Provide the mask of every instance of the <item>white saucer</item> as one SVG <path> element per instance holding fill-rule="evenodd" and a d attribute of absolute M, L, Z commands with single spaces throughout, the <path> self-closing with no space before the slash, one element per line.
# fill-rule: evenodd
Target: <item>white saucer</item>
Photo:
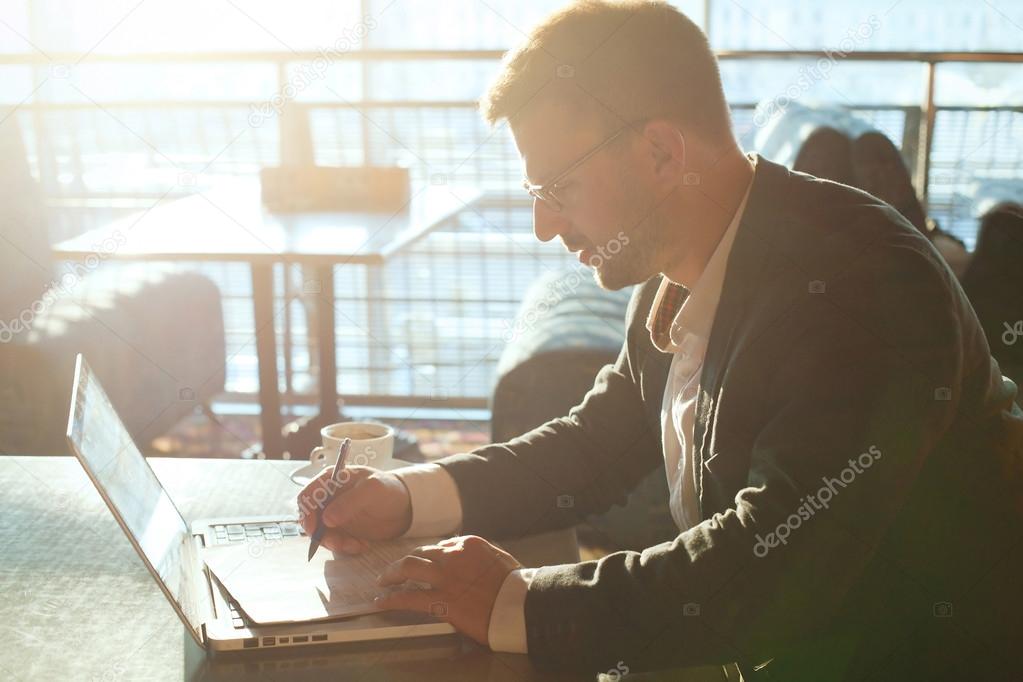
<path fill-rule="evenodd" d="M 296 485 L 305 486 L 313 480 L 326 468 L 332 465 L 323 460 L 319 462 L 308 462 L 296 469 L 290 474 L 290 478 Z M 391 458 L 375 468 L 386 471 L 410 465 L 412 463 Z"/>

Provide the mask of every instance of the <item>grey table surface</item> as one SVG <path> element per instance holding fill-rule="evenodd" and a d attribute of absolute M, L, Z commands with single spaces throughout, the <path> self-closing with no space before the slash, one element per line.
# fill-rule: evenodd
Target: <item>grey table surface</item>
<path fill-rule="evenodd" d="M 304 649 L 209 656 L 192 641 L 74 457 L 3 456 L 0 465 L 0 678 L 11 680 L 92 680 L 110 682 L 125 680 L 479 680 L 510 681 L 594 679 L 588 676 L 556 675 L 535 670 L 526 656 L 494 653 L 457 634 L 380 642 L 322 646 Z M 296 462 L 151 458 L 150 464 L 187 520 L 228 515 L 294 513 L 297 487 L 288 477 Z M 528 566 L 569 560 L 562 535 L 549 534 L 503 544 Z M 656 679 L 697 679 L 678 671 Z M 647 676 L 629 675 L 630 679 L 653 679 Z"/>

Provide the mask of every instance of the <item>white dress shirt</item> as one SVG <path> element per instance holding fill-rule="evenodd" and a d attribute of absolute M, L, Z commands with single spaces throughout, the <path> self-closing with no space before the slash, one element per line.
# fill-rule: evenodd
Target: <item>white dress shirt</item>
<path fill-rule="evenodd" d="M 709 337 L 720 298 L 729 254 L 749 195 L 751 182 L 737 210 L 699 279 L 677 311 L 667 308 L 664 312 L 672 321 L 667 335 L 660 336 L 654 333 L 654 320 L 662 305 L 677 299 L 669 289 L 680 286 L 664 278 L 655 296 L 647 322 L 655 347 L 673 354 L 662 404 L 661 420 L 663 450 L 672 517 L 681 532 L 700 522 L 692 453 L 696 405 L 700 376 Z M 393 470 L 409 489 L 413 515 L 412 524 L 404 536 L 411 537 L 457 533 L 462 525 L 462 511 L 456 483 L 443 468 L 435 464 L 422 464 Z M 491 612 L 488 634 L 490 648 L 495 651 L 528 653 L 524 609 L 526 593 L 535 569 L 524 568 L 510 572 L 500 589 Z"/>
<path fill-rule="evenodd" d="M 674 521 L 681 532 L 700 523 L 693 452 L 694 444 L 696 405 L 699 392 L 699 381 L 710 335 L 723 286 L 728 258 L 750 192 L 748 188 L 731 222 L 719 242 L 700 277 L 680 306 L 672 301 L 671 289 L 681 287 L 664 277 L 655 296 L 646 324 L 656 348 L 673 355 L 662 401 L 661 431 L 665 470 L 670 495 L 669 508 Z M 659 334 L 654 323 L 659 314 L 672 322 L 664 335 Z"/>

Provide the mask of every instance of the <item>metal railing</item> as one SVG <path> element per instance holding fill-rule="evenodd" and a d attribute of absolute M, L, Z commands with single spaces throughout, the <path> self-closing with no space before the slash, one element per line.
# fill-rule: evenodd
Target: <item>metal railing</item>
<path fill-rule="evenodd" d="M 937 66 L 946 63 L 1023 63 L 1023 53 L 987 52 L 854 51 L 842 54 L 840 62 L 915 62 L 926 66 L 926 82 L 919 108 L 922 120 L 913 161 L 916 168 L 915 183 L 921 196 L 926 200 L 929 181 L 930 155 L 938 108 L 935 104 Z M 323 59 L 323 51 L 269 52 L 245 52 L 232 51 L 209 53 L 156 53 L 131 55 L 111 54 L 88 54 L 89 63 L 124 64 L 268 63 L 275 66 L 278 92 L 288 83 L 288 66 Z M 449 60 L 498 61 L 503 53 L 496 50 L 405 50 L 368 49 L 330 53 L 330 60 L 366 63 L 393 61 L 426 61 Z M 20 65 L 33 67 L 33 86 L 39 88 L 47 78 L 43 70 L 61 64 L 76 64 L 87 55 L 57 52 L 46 59 L 36 53 L 0 55 L 0 65 Z M 716 53 L 719 60 L 835 60 L 834 53 L 824 50 L 723 50 Z M 358 100 L 346 103 L 324 102 L 307 105 L 370 110 L 398 106 L 413 108 L 475 108 L 475 101 L 454 101 Z M 137 100 L 102 103 L 106 107 L 134 109 L 200 107 L 213 109 L 258 104 L 233 101 L 166 101 Z M 92 102 L 87 104 L 27 102 L 20 106 L 33 111 L 67 109 L 72 110 L 98 105 Z M 756 103 L 734 103 L 738 108 L 746 108 Z M 364 68 L 360 75 L 365 80 L 368 74 Z M 286 136 L 281 134 L 282 144 L 286 144 Z"/>
<path fill-rule="evenodd" d="M 53 102 L 28 98 L 17 110 L 31 134 L 32 162 L 61 219 L 56 236 L 61 239 L 167 192 L 185 194 L 222 175 L 249 172 L 293 158 L 325 163 L 408 164 L 416 182 L 432 182 L 439 173 L 447 180 L 477 183 L 493 194 L 482 214 L 461 216 L 374 276 L 350 267 L 336 271 L 339 306 L 352 308 L 352 319 L 366 319 L 367 310 L 383 300 L 393 316 L 387 336 L 395 344 L 384 352 L 338 329 L 338 362 L 342 392 L 349 400 L 397 404 L 431 390 L 438 376 L 461 388 L 446 395 L 454 406 L 485 406 L 500 346 L 500 322 L 511 319 L 525 285 L 545 270 L 567 267 L 571 262 L 555 248 L 528 244 L 529 204 L 518 199 L 518 163 L 507 135 L 486 130 L 475 112 L 476 102 L 468 99 L 435 100 L 359 97 L 351 101 L 292 99 L 246 141 L 245 146 L 224 145 L 213 129 L 230 135 L 263 102 L 238 99 L 167 100 L 142 98 Z M 841 62 L 912 62 L 925 66 L 923 96 L 918 105 L 855 104 L 857 109 L 898 142 L 908 157 L 919 194 L 952 217 L 958 208 L 932 191 L 934 142 L 942 115 L 1003 113 L 1017 126 L 1023 107 L 937 106 L 937 69 L 948 63 L 1021 63 L 1023 54 L 983 52 L 851 52 L 842 56 Z M 264 64 L 274 69 L 277 93 L 288 84 L 292 67 L 322 57 L 319 51 L 118 55 L 90 54 L 88 64 Z M 304 402 L 315 385 L 315 367 L 301 359 L 308 338 L 298 309 L 290 309 L 280 330 L 286 401 Z M 490 50 L 359 50 L 330 55 L 333 60 L 362 64 L 466 60 L 496 63 L 503 53 Z M 243 346 L 252 322 L 246 311 L 248 293 L 230 267 L 203 266 L 224 291 L 230 352 Z M 83 54 L 53 53 L 48 61 L 36 55 L 1 55 L 0 65 L 25 66 L 37 91 L 52 77 L 54 64 L 76 64 Z M 99 158 L 130 160 L 143 166 L 145 183 L 121 189 L 113 179 L 104 187 L 95 179 Z M 721 51 L 720 60 L 816 60 L 833 58 L 827 51 Z M 147 149 L 147 136 L 161 138 L 185 120 L 203 141 L 183 133 L 179 154 Z M 240 397 L 253 387 L 254 374 L 243 356 L 229 372 L 228 383 Z M 731 102 L 738 128 L 749 124 L 756 102 Z M 180 169 L 203 170 L 196 186 L 176 186 Z M 293 293 L 293 273 L 278 271 L 284 297 Z M 520 237 L 510 249 L 494 248 L 494 235 Z M 360 68 L 361 93 L 373 93 L 370 69 Z M 1009 160 L 1017 171 L 1023 168 L 1023 159 Z M 366 282 L 376 282 L 380 290 L 370 291 Z M 422 277 L 405 277 L 419 268 Z"/>

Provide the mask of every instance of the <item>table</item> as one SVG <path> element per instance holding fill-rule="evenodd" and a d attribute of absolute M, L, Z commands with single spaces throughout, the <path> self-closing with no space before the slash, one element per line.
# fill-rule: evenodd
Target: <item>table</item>
<path fill-rule="evenodd" d="M 215 682 L 228 680 L 311 681 L 318 680 L 488 682 L 558 682 L 564 680 L 595 680 L 592 676 L 545 673 L 534 669 L 526 656 L 493 652 L 458 634 L 368 643 L 358 643 L 210 657 L 195 644 L 130 545 L 76 459 L 70 456 L 0 456 L 0 666 L 0 680 L 57 680 Z M 298 488 L 287 476 L 299 463 L 282 461 L 149 458 L 152 467 L 186 520 L 243 514 L 287 514 L 295 512 L 294 498 Z M 552 532 L 500 543 L 527 566 L 579 561 L 573 530 Z M 720 667 L 628 674 L 629 682 L 724 682 Z M 617 682 L 613 676 L 601 675 L 598 682 Z"/>
<path fill-rule="evenodd" d="M 334 266 L 352 263 L 377 267 L 480 198 L 480 191 L 469 187 L 440 185 L 414 189 L 408 207 L 398 212 L 335 212 L 271 214 L 262 205 L 258 179 L 241 179 L 115 221 L 53 246 L 55 257 L 66 260 L 111 259 L 138 261 L 204 261 L 248 263 L 251 274 L 261 413 L 261 455 L 279 459 L 287 452 L 303 459 L 319 442 L 319 428 L 340 420 L 335 355 Z M 299 427 L 282 428 L 275 328 L 273 265 L 298 263 L 314 273 L 303 292 L 315 301 L 319 366 L 319 414 Z"/>
<path fill-rule="evenodd" d="M 253 679 L 280 680 L 411 680 L 415 679 L 520 681 L 575 679 L 579 677 L 551 676 L 533 670 L 526 656 L 495 654 L 458 634 L 362 644 L 334 645 L 303 650 L 255 652 L 255 656 L 236 655 L 209 657 L 193 642 L 123 534 L 74 457 L 0 457 L 0 576 L 3 598 L 0 602 L 0 678 L 7 680 L 210 680 Z M 299 488 L 287 478 L 298 463 L 281 461 L 150 458 L 152 467 L 187 520 L 224 515 L 294 513 L 294 497 Z M 504 544 L 523 561 L 536 565 L 573 560 L 573 548 L 558 544 L 565 535 L 550 533 Z"/>

